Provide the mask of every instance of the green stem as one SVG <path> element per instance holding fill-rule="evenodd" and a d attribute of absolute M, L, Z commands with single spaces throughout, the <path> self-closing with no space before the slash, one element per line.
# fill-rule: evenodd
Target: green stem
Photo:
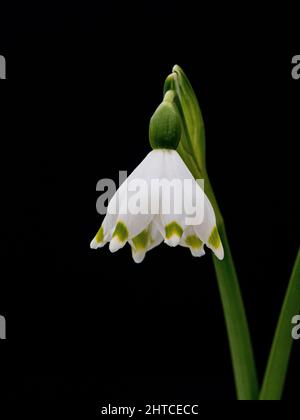
<path fill-rule="evenodd" d="M 259 395 L 257 375 L 247 319 L 236 272 L 233 261 L 227 237 L 224 222 L 205 169 L 205 135 L 203 119 L 197 99 L 189 80 L 179 66 L 174 66 L 173 72 L 166 80 L 164 88 L 165 93 L 170 90 L 176 91 L 175 101 L 182 123 L 182 137 L 177 150 L 196 179 L 205 178 L 205 190 L 215 211 L 218 227 L 226 256 L 222 262 L 214 258 L 214 263 L 222 302 L 224 311 L 229 340 L 237 393 L 239 400 L 257 400 Z"/>
<path fill-rule="evenodd" d="M 260 398 L 260 400 L 279 400 L 281 399 L 285 382 L 293 341 L 291 333 L 292 326 L 291 322 L 293 317 L 299 313 L 300 309 L 300 247 L 290 280 L 285 299 L 280 316 L 275 335 L 266 371 Z"/>
<path fill-rule="evenodd" d="M 223 261 L 219 261 L 215 256 L 213 258 L 220 294 L 224 312 L 227 329 L 236 386 L 237 396 L 239 400 L 257 400 L 259 395 L 259 389 L 256 369 L 253 351 L 247 319 L 237 276 L 227 236 L 224 222 L 207 175 L 206 173 L 205 180 L 205 190 L 214 207 L 217 219 L 218 228 L 223 244 L 225 257 Z"/>

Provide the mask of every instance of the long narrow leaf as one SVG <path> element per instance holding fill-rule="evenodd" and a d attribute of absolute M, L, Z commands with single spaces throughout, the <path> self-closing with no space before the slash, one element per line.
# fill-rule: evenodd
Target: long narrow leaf
<path fill-rule="evenodd" d="M 260 398 L 262 400 L 280 400 L 282 396 L 284 386 L 293 342 L 291 331 L 292 327 L 292 318 L 300 312 L 300 247 L 290 280 L 286 295 L 280 316 L 276 331 L 267 367 Z"/>

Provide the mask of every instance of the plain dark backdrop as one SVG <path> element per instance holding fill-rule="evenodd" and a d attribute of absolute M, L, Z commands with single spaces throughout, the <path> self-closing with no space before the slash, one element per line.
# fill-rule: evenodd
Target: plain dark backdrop
<path fill-rule="evenodd" d="M 140 6 L 59 6 L 19 7 L 9 15 L 1 15 L 0 52 L 7 57 L 7 82 L 1 82 L 1 173 L 2 209 L 1 247 L 2 263 L 0 313 L 7 317 L 8 337 L 1 345 L 5 362 L 2 383 L 3 394 L 12 399 L 64 401 L 90 400 L 89 408 L 97 402 L 231 400 L 235 398 L 230 359 L 222 311 L 210 254 L 200 260 L 192 258 L 186 249 L 162 246 L 150 252 L 142 264 L 134 265 L 128 247 L 112 255 L 107 248 L 97 252 L 89 249 L 89 243 L 102 221 L 95 209 L 97 181 L 101 178 L 118 179 L 118 170 L 132 171 L 150 150 L 147 136 L 149 119 L 161 100 L 163 83 L 175 63 L 181 65 L 197 93 L 206 126 L 208 170 L 225 219 L 244 297 L 261 380 L 287 283 L 299 245 L 299 116 L 300 82 L 291 79 L 291 58 L 297 54 L 296 29 L 292 22 L 293 11 L 273 11 L 272 16 L 254 8 L 217 10 L 213 13 L 187 5 L 140 2 Z M 299 399 L 299 341 L 294 346 L 284 399 Z"/>

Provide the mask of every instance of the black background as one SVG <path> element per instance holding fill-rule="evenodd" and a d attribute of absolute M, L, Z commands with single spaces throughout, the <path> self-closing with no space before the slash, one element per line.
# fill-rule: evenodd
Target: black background
<path fill-rule="evenodd" d="M 174 401 L 234 400 L 235 394 L 223 315 L 210 255 L 200 260 L 192 258 L 186 249 L 161 246 L 150 252 L 142 264 L 134 265 L 128 247 L 112 255 L 107 248 L 94 252 L 88 246 L 102 221 L 95 209 L 97 180 L 104 178 L 118 179 L 118 170 L 132 171 L 150 150 L 147 137 L 149 119 L 161 100 L 163 83 L 175 63 L 183 67 L 197 93 L 206 126 L 208 170 L 225 219 L 244 298 L 261 380 L 263 374 L 277 319 L 299 244 L 299 117 L 300 83 L 291 78 L 291 57 L 300 53 L 292 10 L 266 12 L 252 7 L 208 11 L 200 4 L 199 8 L 177 3 L 140 2 L 138 6 L 111 5 L 24 6 L 1 16 L 0 51 L 7 59 L 7 82 L 1 82 L 1 168 L 2 211 L 1 246 L 2 263 L 0 313 L 7 317 L 8 336 L 1 346 L 4 369 L 2 396 L 25 401 L 70 401 L 73 405 L 86 400 L 90 409 L 104 402 L 139 401 L 162 403 Z M 299 399 L 299 341 L 294 346 L 284 399 Z"/>

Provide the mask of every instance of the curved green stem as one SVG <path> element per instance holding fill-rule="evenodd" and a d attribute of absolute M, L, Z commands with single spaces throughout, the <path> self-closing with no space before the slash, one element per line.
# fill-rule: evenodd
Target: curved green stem
<path fill-rule="evenodd" d="M 205 133 L 202 115 L 197 98 L 189 81 L 182 69 L 178 66 L 174 66 L 173 72 L 166 80 L 164 87 L 164 93 L 172 89 L 176 92 L 175 101 L 182 124 L 182 137 L 177 150 L 180 155 L 196 179 L 205 179 L 205 190 L 215 211 L 218 227 L 225 253 L 224 261 L 219 261 L 214 257 L 214 263 L 226 322 L 238 398 L 242 400 L 257 400 L 259 395 L 257 375 L 248 325 L 238 280 L 226 233 L 224 222 L 206 172 L 205 155 Z"/>
<path fill-rule="evenodd" d="M 260 400 L 279 400 L 281 399 L 285 382 L 293 341 L 291 333 L 292 325 L 292 318 L 299 313 L 300 309 L 300 247 L 290 280 L 283 307 L 281 312 L 274 339 L 266 371 L 260 398 Z"/>
<path fill-rule="evenodd" d="M 239 400 L 257 400 L 259 395 L 259 388 L 253 351 L 247 319 L 240 289 L 237 275 L 227 236 L 224 222 L 207 175 L 205 176 L 205 190 L 214 207 L 217 219 L 218 228 L 223 244 L 225 257 L 223 261 L 219 261 L 216 257 L 213 257 L 214 265 L 218 282 L 219 290 L 223 307 L 229 342 L 234 373 L 237 395 Z"/>

